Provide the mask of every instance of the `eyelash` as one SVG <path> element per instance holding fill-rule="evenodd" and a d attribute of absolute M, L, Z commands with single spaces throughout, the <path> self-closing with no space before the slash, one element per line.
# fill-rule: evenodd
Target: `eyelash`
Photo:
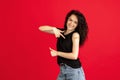
<path fill-rule="evenodd" d="M 72 21 L 72 19 L 69 19 L 69 21 Z"/>

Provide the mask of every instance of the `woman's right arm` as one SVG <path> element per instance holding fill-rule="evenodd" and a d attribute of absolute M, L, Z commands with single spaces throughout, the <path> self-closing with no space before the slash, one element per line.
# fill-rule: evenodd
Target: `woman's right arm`
<path fill-rule="evenodd" d="M 48 26 L 40 26 L 39 29 L 41 31 L 49 33 L 54 34 L 53 29 L 56 27 Z"/>
<path fill-rule="evenodd" d="M 65 38 L 61 33 L 65 32 L 61 30 L 60 30 L 55 27 L 51 26 L 40 26 L 39 29 L 41 31 L 53 34 L 56 36 L 54 37 L 59 37 L 62 36 L 65 40 Z"/>

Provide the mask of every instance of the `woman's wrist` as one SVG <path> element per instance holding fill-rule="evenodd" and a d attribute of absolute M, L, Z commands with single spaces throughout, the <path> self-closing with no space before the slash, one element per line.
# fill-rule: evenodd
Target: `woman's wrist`
<path fill-rule="evenodd" d="M 58 52 L 57 50 L 57 56 L 61 55 L 60 54 L 59 50 Z"/>

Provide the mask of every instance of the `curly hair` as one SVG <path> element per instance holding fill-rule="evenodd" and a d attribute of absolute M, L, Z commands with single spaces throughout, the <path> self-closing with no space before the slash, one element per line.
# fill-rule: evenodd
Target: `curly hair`
<path fill-rule="evenodd" d="M 66 16 L 64 24 L 64 28 L 66 31 L 67 27 L 67 24 L 66 26 L 68 18 L 72 15 L 73 15 L 73 14 L 77 16 L 78 22 L 78 24 L 75 30 L 77 32 L 80 34 L 80 46 L 83 45 L 87 37 L 88 31 L 88 26 L 85 18 L 83 14 L 77 10 L 72 10 L 69 12 L 68 13 Z"/>

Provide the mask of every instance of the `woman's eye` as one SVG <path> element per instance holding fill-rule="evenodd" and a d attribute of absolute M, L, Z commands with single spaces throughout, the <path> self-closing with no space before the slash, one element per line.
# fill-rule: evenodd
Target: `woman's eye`
<path fill-rule="evenodd" d="M 76 20 L 74 23 L 77 24 Z"/>
<path fill-rule="evenodd" d="M 69 21 L 72 21 L 72 19 L 69 19 Z"/>

